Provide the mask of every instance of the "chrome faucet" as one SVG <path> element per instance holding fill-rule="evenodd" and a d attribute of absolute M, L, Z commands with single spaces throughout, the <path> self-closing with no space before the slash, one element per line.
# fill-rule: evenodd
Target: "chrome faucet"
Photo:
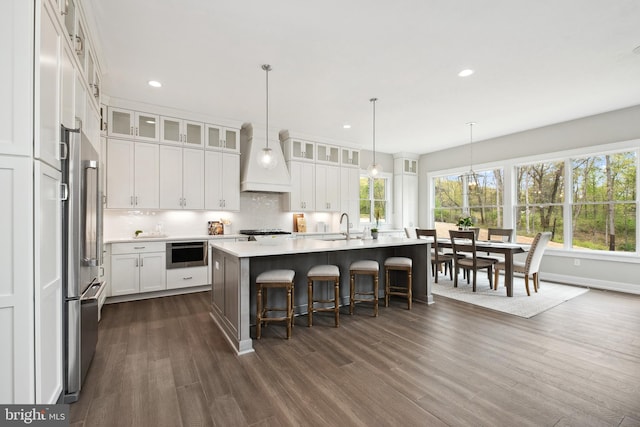
<path fill-rule="evenodd" d="M 343 219 L 346 215 L 346 226 L 347 224 L 346 239 L 349 240 L 350 238 L 350 233 L 349 231 L 350 223 L 348 214 L 345 212 L 346 213 L 342 213 L 340 219 L 340 224 L 342 224 Z"/>

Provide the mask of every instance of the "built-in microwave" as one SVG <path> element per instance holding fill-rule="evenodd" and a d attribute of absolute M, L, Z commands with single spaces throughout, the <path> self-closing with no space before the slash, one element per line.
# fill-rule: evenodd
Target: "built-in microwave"
<path fill-rule="evenodd" d="M 208 249 L 206 241 L 188 241 L 184 242 L 174 242 L 166 244 L 166 269 L 172 269 L 199 266 L 206 266 L 208 263 Z"/>

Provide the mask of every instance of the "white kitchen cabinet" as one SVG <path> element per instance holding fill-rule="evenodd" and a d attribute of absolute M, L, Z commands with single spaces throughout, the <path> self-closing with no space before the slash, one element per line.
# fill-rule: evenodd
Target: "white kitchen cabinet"
<path fill-rule="evenodd" d="M 417 164 L 418 160 L 416 155 L 405 153 L 398 153 L 394 158 L 394 197 L 394 221 L 396 227 L 402 229 L 406 227 L 416 227 L 418 218 L 418 183 Z"/>
<path fill-rule="evenodd" d="M 152 141 L 158 141 L 159 137 L 159 116 L 157 115 L 140 112 L 118 108 L 108 107 L 108 136 L 113 137 L 127 138 L 131 140 Z"/>
<path fill-rule="evenodd" d="M 35 271 L 34 301 L 35 305 L 35 348 L 36 402 L 55 403 L 63 388 L 63 346 L 64 340 L 63 329 L 62 247 L 61 218 L 61 172 L 44 163 L 36 161 L 34 165 L 35 186 L 34 211 L 34 263 L 37 267 Z"/>
<path fill-rule="evenodd" d="M 290 211 L 315 211 L 315 164 L 303 162 L 292 161 L 287 163 L 291 179 L 291 193 L 284 193 L 284 209 Z"/>
<path fill-rule="evenodd" d="M 116 296 L 155 291 L 166 289 L 166 248 L 164 242 L 142 242 L 138 243 L 111 244 L 111 271 L 110 275 L 111 285 L 111 295 Z"/>
<path fill-rule="evenodd" d="M 34 140 L 34 156 L 60 170 L 60 110 L 62 101 L 60 96 L 61 80 L 60 75 L 62 48 L 61 37 L 55 24 L 55 16 L 44 1 L 41 8 L 41 19 L 39 43 L 39 57 L 36 72 L 39 77 L 36 87 L 36 96 L 39 96 L 39 104 L 36 104 L 36 134 Z M 9 117 L 13 116 L 12 112 Z"/>
<path fill-rule="evenodd" d="M 60 123 L 68 128 L 77 128 L 75 109 L 74 106 L 75 102 L 74 97 L 75 73 L 73 61 L 73 53 L 69 50 L 68 46 L 65 42 L 62 49 L 61 62 L 60 111 L 61 112 Z"/>
<path fill-rule="evenodd" d="M 315 211 L 321 211 L 332 212 L 340 210 L 340 185 L 339 181 L 340 175 L 340 168 L 336 166 L 331 166 L 320 164 L 315 164 Z"/>
<path fill-rule="evenodd" d="M 230 153 L 215 151 L 205 151 L 205 194 L 204 209 L 209 210 L 240 211 L 240 163 L 239 154 Z"/>
<path fill-rule="evenodd" d="M 350 223 L 350 227 L 355 227 L 359 224 L 359 220 L 360 184 L 360 170 L 349 166 L 345 167 L 344 166 L 340 168 L 340 212 L 345 212 L 349 215 Z"/>
<path fill-rule="evenodd" d="M 160 140 L 161 142 L 184 145 L 194 147 L 202 147 L 204 139 L 203 130 L 203 124 L 198 122 L 162 116 L 160 118 L 161 124 L 160 131 Z"/>
<path fill-rule="evenodd" d="M 166 289 L 176 289 L 189 287 L 206 285 L 209 283 L 208 279 L 207 266 L 202 266 L 198 267 L 191 267 L 166 270 Z"/>
<path fill-rule="evenodd" d="M 291 138 L 286 138 L 282 143 L 284 157 L 286 161 L 294 161 L 315 162 L 315 143 Z"/>
<path fill-rule="evenodd" d="M 237 129 L 229 128 L 208 124 L 206 126 L 206 141 L 205 145 L 207 149 L 215 149 L 239 153 L 239 130 Z"/>
<path fill-rule="evenodd" d="M 4 195 L 4 203 L 0 204 L 0 251 L 0 335 L 3 339 L 0 351 L 0 400 L 3 404 L 35 402 L 34 386 L 35 382 L 34 323 L 34 273 L 39 267 L 34 264 L 33 197 L 33 161 L 30 157 L 0 156 L 0 194 Z M 0 24 L 14 17 L 0 15 Z M 0 105 L 6 101 L 0 97 Z"/>
<path fill-rule="evenodd" d="M 109 139 L 107 144 L 107 160 L 106 195 L 107 208 L 134 208 L 157 209 L 159 205 L 159 146 L 155 144 L 134 142 L 125 140 Z"/>
<path fill-rule="evenodd" d="M 316 143 L 316 162 L 330 164 L 338 166 L 340 163 L 340 151 L 339 147 L 331 145 L 320 143 Z"/>
<path fill-rule="evenodd" d="M 342 148 L 341 151 L 341 166 L 360 167 L 360 151 L 356 149 Z"/>
<path fill-rule="evenodd" d="M 183 209 L 198 210 L 204 208 L 204 151 L 200 150 L 169 146 L 160 146 L 160 209 Z"/>

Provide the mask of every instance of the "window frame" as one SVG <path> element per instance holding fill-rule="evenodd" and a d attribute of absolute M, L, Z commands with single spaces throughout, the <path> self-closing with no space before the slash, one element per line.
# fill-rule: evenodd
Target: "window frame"
<path fill-rule="evenodd" d="M 386 172 L 381 172 L 377 178 L 385 180 L 385 189 L 386 219 L 380 222 L 378 227 L 389 226 L 393 223 L 393 214 L 394 210 L 392 205 L 393 201 L 392 193 L 393 187 L 393 174 Z M 364 221 L 360 216 L 360 211 L 358 216 L 360 225 L 375 227 L 374 209 L 370 209 L 369 221 Z M 369 184 L 369 197 L 368 201 L 373 205 L 374 201 L 373 196 L 373 185 Z M 373 178 L 369 176 L 366 170 L 362 170 L 360 174 L 360 179 L 365 178 L 369 179 L 371 181 Z M 360 205 L 360 201 L 364 199 L 359 199 L 358 207 Z"/>

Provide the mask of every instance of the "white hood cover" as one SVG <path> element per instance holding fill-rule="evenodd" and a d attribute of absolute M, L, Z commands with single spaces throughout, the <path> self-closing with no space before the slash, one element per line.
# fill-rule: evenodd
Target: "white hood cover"
<path fill-rule="evenodd" d="M 273 169 L 266 169 L 261 167 L 258 159 L 261 157 L 262 149 L 266 147 L 265 132 L 264 128 L 254 128 L 252 124 L 247 123 L 242 126 L 241 133 L 241 191 L 269 192 L 286 193 L 291 192 L 290 176 L 284 158 L 277 133 L 273 137 L 269 134 L 269 148 L 271 148 L 274 157 L 277 161 L 277 166 Z"/>

